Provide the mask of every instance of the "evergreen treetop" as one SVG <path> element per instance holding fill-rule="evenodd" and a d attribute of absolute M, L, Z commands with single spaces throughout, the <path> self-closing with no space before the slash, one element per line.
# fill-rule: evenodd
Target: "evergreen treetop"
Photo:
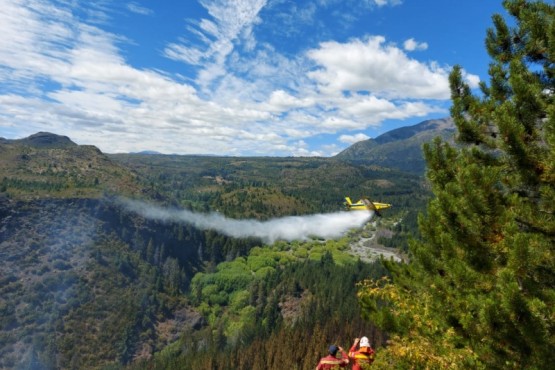
<path fill-rule="evenodd" d="M 555 8 L 551 3 L 540 1 L 507 0 L 502 3 L 514 21 L 510 26 L 500 15 L 493 15 L 493 28 L 487 31 L 486 47 L 491 59 L 489 84 L 481 83 L 481 94 L 475 94 L 463 80 L 461 67 L 456 66 L 450 76 L 452 103 L 451 114 L 458 128 L 457 148 L 438 140 L 424 147 L 428 168 L 427 175 L 435 196 L 419 223 L 421 240 L 411 243 L 412 262 L 402 266 L 390 265 L 394 281 L 366 282 L 359 294 L 367 316 L 392 334 L 391 344 L 377 355 L 375 367 L 418 368 L 517 368 L 540 369 L 555 363 L 555 218 L 554 214 L 555 202 Z"/>

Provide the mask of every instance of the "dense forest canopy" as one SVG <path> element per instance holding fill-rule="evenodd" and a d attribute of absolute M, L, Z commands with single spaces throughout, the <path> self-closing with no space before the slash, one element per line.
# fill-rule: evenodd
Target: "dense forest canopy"
<path fill-rule="evenodd" d="M 92 147 L 84 148 L 56 135 L 42 133 L 53 144 L 45 147 L 24 141 L 1 142 L 0 243 L 2 258 L 0 294 L 0 368 L 93 368 L 129 365 L 133 368 L 147 359 L 146 367 L 175 363 L 178 368 L 210 368 L 232 357 L 246 369 L 254 363 L 269 366 L 266 357 L 275 338 L 300 338 L 289 344 L 312 351 L 299 366 L 310 368 L 330 340 L 344 341 L 365 332 L 377 345 L 384 342 L 384 334 L 362 319 L 355 299 L 356 281 L 386 273 L 380 263 L 371 262 L 382 252 L 370 253 L 374 247 L 393 255 L 388 247 L 407 250 L 407 238 L 416 232 L 416 214 L 430 194 L 420 176 L 370 165 L 345 163 L 331 158 L 232 158 L 150 155 L 106 155 Z M 212 229 L 199 229 L 185 222 L 151 219 L 122 207 L 121 197 L 141 200 L 158 206 L 206 215 L 216 212 L 232 219 L 261 222 L 282 217 L 341 214 L 345 194 L 357 199 L 364 194 L 395 205 L 380 218 L 338 240 L 281 241 L 268 246 L 257 238 L 232 238 Z M 288 347 L 273 356 L 275 366 L 288 354 Z M 351 323 L 336 333 L 336 327 L 343 317 Z M 288 283 L 275 290 L 275 281 Z M 194 356 L 198 361 L 191 365 L 188 357 Z M 237 353 L 249 353 L 249 361 Z"/>

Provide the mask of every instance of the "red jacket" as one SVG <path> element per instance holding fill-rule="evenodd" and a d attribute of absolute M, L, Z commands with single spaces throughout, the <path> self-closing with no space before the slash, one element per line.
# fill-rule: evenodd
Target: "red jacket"
<path fill-rule="evenodd" d="M 336 357 L 331 355 L 331 354 L 325 357 L 321 358 L 316 368 L 316 370 L 324 370 L 333 369 L 337 367 L 341 367 L 342 368 L 347 366 L 349 362 L 349 360 L 346 353 L 345 352 L 341 352 L 342 354 L 342 358 L 336 358 Z"/>
<path fill-rule="evenodd" d="M 357 352 L 356 350 L 357 344 L 354 344 L 349 351 L 349 358 L 353 359 L 353 363 L 352 370 L 362 370 L 361 364 L 370 365 L 374 360 L 374 350 L 369 347 L 361 347 Z"/>

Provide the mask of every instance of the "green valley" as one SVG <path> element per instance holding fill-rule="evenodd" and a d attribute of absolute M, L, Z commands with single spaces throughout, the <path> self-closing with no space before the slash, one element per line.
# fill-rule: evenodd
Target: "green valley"
<path fill-rule="evenodd" d="M 301 335 L 306 350 L 323 347 L 331 334 L 339 326 L 338 338 L 350 338 L 362 330 L 380 344 L 386 336 L 362 318 L 356 300 L 356 282 L 372 276 L 379 277 L 386 273 L 372 247 L 393 248 L 401 253 L 407 250 L 407 238 L 416 232 L 416 215 L 430 196 L 421 177 L 382 167 L 349 163 L 331 158 L 250 158 L 117 154 L 105 155 L 93 147 L 80 147 L 64 137 L 42 133 L 23 140 L 0 142 L 2 173 L 0 244 L 3 263 L 0 299 L 3 324 L 0 330 L 2 368 L 91 368 L 153 366 L 166 367 L 170 363 L 188 363 L 189 368 L 211 368 L 241 348 L 251 359 L 237 358 L 247 368 L 266 361 L 255 354 L 279 336 Z M 268 246 L 256 238 L 229 238 L 216 230 L 200 229 L 183 222 L 150 219 L 125 208 L 119 199 L 140 199 L 160 206 L 205 214 L 217 212 L 231 219 L 267 221 L 284 217 L 343 212 L 344 195 L 359 196 L 368 194 L 395 205 L 383 219 L 374 220 L 362 230 L 356 228 L 339 240 L 278 241 Z M 317 355 L 317 350 L 300 362 L 313 363 Z M 357 253 L 350 247 L 362 238 Z M 193 355 L 195 362 L 184 360 Z M 342 320 L 350 322 L 343 328 Z"/>

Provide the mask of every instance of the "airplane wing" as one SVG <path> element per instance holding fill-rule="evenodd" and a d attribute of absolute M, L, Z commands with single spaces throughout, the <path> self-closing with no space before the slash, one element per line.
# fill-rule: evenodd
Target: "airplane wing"
<path fill-rule="evenodd" d="M 376 211 L 377 211 L 377 209 L 373 202 L 366 198 L 361 199 L 361 200 L 369 210 Z"/>
<path fill-rule="evenodd" d="M 380 212 L 379 211 L 383 209 L 391 208 L 391 204 L 381 203 L 375 203 L 371 201 L 367 198 L 363 198 L 362 201 L 368 209 L 373 211 L 375 212 L 377 216 L 381 217 L 382 216 Z"/>
<path fill-rule="evenodd" d="M 378 209 L 373 202 L 372 202 L 368 199 L 362 199 L 362 201 L 366 206 L 369 210 L 373 211 L 378 217 L 382 217 L 381 213 L 378 210 Z"/>

